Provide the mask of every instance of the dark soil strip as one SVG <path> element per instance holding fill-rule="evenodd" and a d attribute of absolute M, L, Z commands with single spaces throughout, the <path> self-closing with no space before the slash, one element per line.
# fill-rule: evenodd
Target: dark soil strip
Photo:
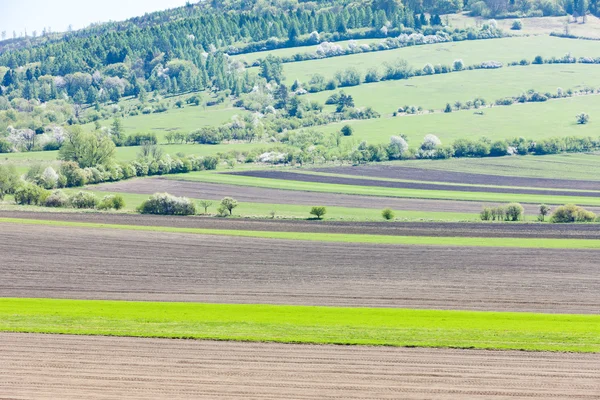
<path fill-rule="evenodd" d="M 194 228 L 238 230 L 292 232 L 304 232 L 415 236 L 493 237 L 553 238 L 600 239 L 600 226 L 596 224 L 566 224 L 470 223 L 418 222 L 353 222 L 335 221 L 259 219 L 235 219 L 197 216 L 193 217 L 161 216 L 131 214 L 28 212 L 0 211 L 0 218 L 16 218 L 83 222 L 109 224 Z"/>
<path fill-rule="evenodd" d="M 531 187 L 564 189 L 585 190 L 600 190 L 600 182 L 541 178 L 529 178 L 456 172 L 387 165 L 369 165 L 365 166 L 356 166 L 324 168 L 315 169 L 315 171 L 329 173 L 386 178 L 436 182 L 506 186 Z"/>
<path fill-rule="evenodd" d="M 119 230 L 1 224 L 0 294 L 7 297 L 30 297 L 246 303 L 291 304 L 522 311 L 557 313 L 600 313 L 600 269 L 597 250 L 569 250 L 424 246 L 396 246 L 367 244 L 327 243 L 155 232 L 136 232 Z"/>
<path fill-rule="evenodd" d="M 365 186 L 407 189 L 437 190 L 452 191 L 479 192 L 524 194 L 545 195 L 575 196 L 594 197 L 600 197 L 600 193 L 588 192 L 578 192 L 558 190 L 525 189 L 466 186 L 436 184 L 405 182 L 397 182 L 368 179 L 348 178 L 328 176 L 313 175 L 283 171 L 267 170 L 261 171 L 252 171 L 232 172 L 227 174 L 234 175 L 285 180 L 322 183 Z"/>

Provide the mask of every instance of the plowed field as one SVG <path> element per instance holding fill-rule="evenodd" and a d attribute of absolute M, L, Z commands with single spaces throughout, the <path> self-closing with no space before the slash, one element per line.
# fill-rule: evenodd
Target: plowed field
<path fill-rule="evenodd" d="M 0 398 L 7 399 L 251 399 L 441 399 L 447 400 L 532 398 L 537 399 L 597 399 L 600 392 L 600 356 L 595 354 L 542 353 L 459 350 L 296 345 L 94 337 L 20 334 L 0 334 Z"/>
<path fill-rule="evenodd" d="M 367 306 L 420 308 L 527 311 L 558 313 L 598 313 L 600 306 L 600 269 L 597 250 L 541 250 L 533 249 L 353 244 L 297 241 L 170 233 L 26 225 L 3 223 L 1 234 L 0 293 L 7 297 L 38 297 L 211 302 Z"/>

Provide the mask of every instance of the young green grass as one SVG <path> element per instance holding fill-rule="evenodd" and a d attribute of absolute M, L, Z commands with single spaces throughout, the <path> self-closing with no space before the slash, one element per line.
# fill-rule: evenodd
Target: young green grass
<path fill-rule="evenodd" d="M 6 298 L 0 300 L 0 331 L 67 334 L 206 339 L 266 342 L 433 347 L 549 351 L 600 352 L 600 316 L 494 312 L 450 311 L 373 308 L 314 307 L 306 306 L 210 304 L 75 300 L 21 299 Z"/>
<path fill-rule="evenodd" d="M 384 63 L 392 63 L 399 59 L 404 59 L 414 68 L 421 69 L 426 63 L 452 65 L 454 61 L 461 58 L 466 66 L 478 64 L 485 61 L 498 61 L 504 64 L 525 59 L 531 62 L 537 55 L 547 58 L 554 57 L 561 58 L 568 52 L 574 57 L 594 57 L 600 49 L 600 44 L 594 41 L 576 40 L 547 36 L 516 37 L 485 40 L 474 40 L 414 46 L 384 51 L 372 52 L 290 63 L 284 64 L 284 75 L 287 83 L 291 84 L 297 79 L 303 82 L 308 82 L 313 74 L 318 73 L 328 78 L 332 78 L 337 71 L 349 68 L 354 68 L 361 72 L 363 76 L 369 68 L 378 68 L 382 73 Z M 286 49 L 286 54 L 306 53 L 309 48 Z M 521 20 L 526 27 L 530 19 Z M 584 25 L 593 25 L 592 22 Z M 529 84 L 525 89 L 530 89 Z"/>
<path fill-rule="evenodd" d="M 18 224 L 97 229 L 105 229 L 175 233 L 240 237 L 287 240 L 295 240 L 323 242 L 381 244 L 390 245 L 408 245 L 439 246 L 504 247 L 550 249 L 600 249 L 600 239 L 564 239 L 542 238 L 457 237 L 447 236 L 407 236 L 356 234 L 345 234 L 306 232 L 287 232 L 193 228 L 110 224 L 64 221 L 11 218 L 0 218 L 0 224 Z"/>
<path fill-rule="evenodd" d="M 452 106 L 457 101 L 464 103 L 478 97 L 483 98 L 489 103 L 505 97 L 518 96 L 530 89 L 545 93 L 556 93 L 558 88 L 578 90 L 586 86 L 594 88 L 600 85 L 600 70 L 595 64 L 554 64 L 506 67 L 490 70 L 482 69 L 416 77 L 403 80 L 377 82 L 339 89 L 352 96 L 357 107 L 370 106 L 380 113 L 388 115 L 406 105 L 413 106 L 421 106 L 425 110 L 433 109 L 440 112 L 449 102 Z M 323 91 L 318 93 L 305 95 L 305 98 L 323 103 L 335 91 Z M 466 112 L 472 114 L 474 110 Z"/>
<path fill-rule="evenodd" d="M 353 136 L 342 138 L 342 144 L 357 144 L 363 139 L 370 144 L 389 143 L 391 136 L 402 134 L 407 136 L 409 147 L 418 148 L 427 134 L 433 134 L 439 137 L 445 146 L 458 139 L 478 139 L 484 136 L 492 140 L 511 139 L 521 137 L 533 140 L 554 137 L 576 136 L 580 137 L 589 136 L 598 138 L 598 121 L 594 119 L 592 110 L 600 109 L 600 95 L 587 95 L 536 103 L 516 104 L 509 106 L 498 106 L 480 109 L 482 115 L 475 114 L 474 109 L 455 112 L 392 117 L 384 117 L 375 119 L 346 121 L 313 128 L 326 134 L 339 133 L 344 125 L 350 125 L 354 130 Z M 583 111 L 590 113 L 590 122 L 584 125 L 577 124 L 575 116 Z M 495 100 L 486 96 L 486 100 Z"/>

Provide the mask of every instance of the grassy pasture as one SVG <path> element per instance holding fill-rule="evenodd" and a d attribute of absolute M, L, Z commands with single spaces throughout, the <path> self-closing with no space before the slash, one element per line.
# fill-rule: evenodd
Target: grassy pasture
<path fill-rule="evenodd" d="M 0 298 L 0 331 L 145 337 L 184 338 L 268 342 L 426 347 L 439 347 L 544 351 L 600 352 L 600 316 L 584 315 L 422 310 L 374 308 L 311 307 L 305 306 L 213 304 L 76 300 L 23 299 Z"/>
<path fill-rule="evenodd" d="M 297 181 L 219 174 L 200 172 L 193 172 L 184 175 L 168 176 L 171 179 L 239 185 L 278 189 L 305 191 L 387 197 L 471 201 L 477 201 L 495 203 L 508 203 L 513 202 L 537 204 L 573 204 L 593 206 L 600 206 L 600 198 L 591 197 L 526 194 L 500 193 L 476 192 L 440 190 L 406 189 L 366 186 Z"/>
<path fill-rule="evenodd" d="M 519 31 L 514 31 L 510 29 L 515 19 L 511 18 L 507 19 L 500 19 L 496 20 L 498 26 L 506 32 L 509 32 L 514 35 L 547 35 L 553 32 L 560 33 L 564 33 L 566 23 L 569 19 L 566 15 L 559 17 L 549 17 L 519 18 L 522 23 L 522 29 Z M 569 23 L 568 28 L 571 35 L 586 37 L 600 38 L 600 19 L 592 15 L 587 15 L 587 21 L 584 25 L 581 18 L 578 19 L 578 23 Z M 464 28 L 473 26 L 487 22 L 487 19 L 476 17 L 470 17 L 466 14 L 451 14 L 447 16 L 451 27 L 454 28 Z M 444 15 L 443 19 L 447 18 Z"/>
<path fill-rule="evenodd" d="M 466 66 L 492 60 L 504 63 L 526 59 L 531 61 L 538 55 L 545 57 L 561 57 L 570 52 L 573 56 L 578 57 L 586 56 L 595 57 L 600 53 L 600 42 L 568 39 L 548 36 L 515 37 L 485 40 L 464 41 L 414 46 L 391 50 L 356 54 L 329 58 L 288 63 L 284 64 L 284 74 L 286 82 L 290 84 L 297 79 L 302 82 L 308 82 L 311 76 L 318 73 L 328 78 L 333 77 L 337 71 L 352 67 L 364 74 L 369 68 L 379 68 L 382 72 L 384 63 L 403 59 L 415 68 L 422 68 L 426 63 L 450 65 L 457 59 L 462 59 Z"/>
<path fill-rule="evenodd" d="M 298 54 L 311 53 L 315 53 L 318 45 L 313 45 L 311 46 L 303 46 L 256 52 L 237 55 L 232 56 L 233 59 L 241 61 L 250 64 L 259 59 L 263 59 L 270 55 L 278 57 L 289 57 Z M 358 45 L 376 43 L 380 42 L 384 39 L 371 38 L 373 39 L 365 39 L 353 40 Z M 351 40 L 346 40 L 344 41 L 333 42 L 343 48 L 347 48 Z"/>
<path fill-rule="evenodd" d="M 491 103 L 500 98 L 517 96 L 531 89 L 544 93 L 547 92 L 556 93 L 558 87 L 569 89 L 581 89 L 587 86 L 595 88 L 600 87 L 600 66 L 583 64 L 551 64 L 511 67 L 489 70 L 477 70 L 427 76 L 415 77 L 404 80 L 386 81 L 359 85 L 340 89 L 353 97 L 357 106 L 361 107 L 370 106 L 382 114 L 390 114 L 405 105 L 420 106 L 424 109 L 442 110 L 448 102 L 453 105 L 455 101 L 465 102 L 480 97 Z M 306 99 L 315 100 L 323 103 L 334 91 L 324 91 L 304 96 Z"/>
<path fill-rule="evenodd" d="M 360 243 L 398 245 L 451 246 L 531 248 L 544 249 L 600 249 L 600 240 L 592 239 L 563 239 L 541 238 L 493 238 L 471 237 L 433 236 L 404 236 L 360 234 L 347 234 L 304 232 L 281 232 L 237 230 L 169 227 L 156 226 L 124 225 L 63 221 L 37 220 L 14 218 L 0 218 L 0 223 L 11 223 L 33 225 L 77 227 L 93 229 L 112 229 L 138 231 L 162 232 L 239 237 L 247 237 L 269 239 L 294 240 L 342 243 Z"/>
<path fill-rule="evenodd" d="M 206 107 L 185 105 L 182 109 L 170 108 L 165 113 L 140 114 L 136 116 L 128 116 L 122 120 L 125 135 L 140 133 L 154 133 L 158 136 L 159 143 L 166 143 L 165 135 L 170 132 L 175 133 L 179 132 L 186 134 L 205 126 L 219 126 L 230 121 L 234 115 L 243 115 L 247 111 L 229 106 L 220 106 Z M 108 127 L 112 124 L 112 119 L 101 121 L 101 125 Z M 84 129 L 91 130 L 94 128 L 94 123 L 84 125 Z"/>
<path fill-rule="evenodd" d="M 339 132 L 346 123 L 354 128 L 354 136 L 342 139 L 346 141 L 366 140 L 370 143 L 387 143 L 392 135 L 405 134 L 408 138 L 409 146 L 418 147 L 426 134 L 433 134 L 439 137 L 443 144 L 447 144 L 459 138 L 476 139 L 484 136 L 493 140 L 520 137 L 531 139 L 538 139 L 556 136 L 589 136 L 598 137 L 599 131 L 594 111 L 600 107 L 600 95 L 589 95 L 549 101 L 542 103 L 515 104 L 511 106 L 500 106 L 482 109 L 484 115 L 474 114 L 474 109 L 456 112 L 393 117 L 356 121 L 347 121 L 314 128 L 325 133 Z M 581 112 L 588 112 L 591 121 L 585 125 L 578 125 L 574 117 Z"/>

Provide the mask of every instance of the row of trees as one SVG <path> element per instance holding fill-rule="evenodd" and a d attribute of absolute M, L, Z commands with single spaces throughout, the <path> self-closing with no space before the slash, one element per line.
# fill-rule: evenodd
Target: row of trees
<path fill-rule="evenodd" d="M 538 221 L 544 222 L 547 216 L 550 216 L 550 222 L 555 223 L 595 222 L 600 222 L 600 218 L 597 218 L 594 213 L 583 208 L 573 204 L 569 204 L 557 207 L 553 212 L 549 206 L 543 204 L 539 206 Z M 481 221 L 520 221 L 524 220 L 524 208 L 518 203 L 511 203 L 505 206 L 484 207 L 480 214 Z"/>

